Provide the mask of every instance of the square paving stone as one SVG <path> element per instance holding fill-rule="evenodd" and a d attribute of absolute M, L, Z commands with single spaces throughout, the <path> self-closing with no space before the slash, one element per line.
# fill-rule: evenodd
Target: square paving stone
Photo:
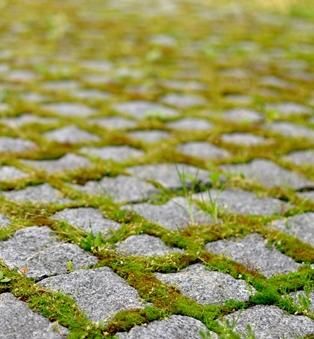
<path fill-rule="evenodd" d="M 189 142 L 184 144 L 183 144 L 178 147 L 178 150 L 184 154 L 189 156 L 198 157 L 204 159 L 223 159 L 228 158 L 229 155 L 230 157 L 230 153 L 227 151 L 214 145 L 210 144 L 206 142 Z"/>
<path fill-rule="evenodd" d="M 272 222 L 269 226 L 276 228 L 282 231 L 292 235 L 309 244 L 314 246 L 314 213 L 309 212 L 284 219 L 276 220 Z"/>
<path fill-rule="evenodd" d="M 131 309 L 138 309 L 143 307 L 143 302 L 141 301 L 137 291 L 128 284 L 108 267 L 104 267 L 92 270 L 82 270 L 45 279 L 38 283 L 48 289 L 61 292 L 69 295 L 74 298 L 81 310 L 85 312 L 88 317 L 93 321 L 105 321 L 112 317 L 119 311 Z"/>
<path fill-rule="evenodd" d="M 68 126 L 66 127 L 50 131 L 44 134 L 44 135 L 48 140 L 60 143 L 67 144 L 73 144 L 87 142 L 95 141 L 99 141 L 99 137 L 96 136 L 75 126 Z"/>
<path fill-rule="evenodd" d="M 314 187 L 314 183 L 308 180 L 300 174 L 287 170 L 279 166 L 271 161 L 262 159 L 256 159 L 249 163 L 242 164 L 228 165 L 220 166 L 223 170 L 232 174 L 243 175 L 248 179 L 256 181 L 267 187 L 290 187 L 294 189 L 299 189 L 307 187 Z"/>
<path fill-rule="evenodd" d="M 28 165 L 40 170 L 43 170 L 51 174 L 59 172 L 67 171 L 71 171 L 84 168 L 87 168 L 91 166 L 91 162 L 87 159 L 78 155 L 69 153 L 60 158 L 56 160 L 24 160 L 23 162 Z"/>
<path fill-rule="evenodd" d="M 203 119 L 193 118 L 185 118 L 183 119 L 177 120 L 173 122 L 167 124 L 167 127 L 178 130 L 185 130 L 204 131 L 211 130 L 213 126 L 209 121 Z"/>
<path fill-rule="evenodd" d="M 78 103 L 72 103 L 68 102 L 70 103 L 59 103 L 47 104 L 43 106 L 44 109 L 50 112 L 55 113 L 58 115 L 68 117 L 66 116 L 75 117 L 87 117 L 95 113 L 95 110 L 85 105 Z"/>
<path fill-rule="evenodd" d="M 103 118 L 99 118 L 92 120 L 92 123 L 98 124 L 97 125 L 107 129 L 121 129 L 132 128 L 136 126 L 137 125 L 135 121 L 128 119 L 116 116 L 112 116 L 112 117 Z"/>
<path fill-rule="evenodd" d="M 168 137 L 169 139 L 170 134 L 167 132 L 159 130 L 152 130 L 148 131 L 137 131 L 129 133 L 127 134 L 132 138 L 143 142 L 147 142 L 151 143 L 166 140 Z"/>
<path fill-rule="evenodd" d="M 173 248 L 166 245 L 160 238 L 152 236 L 145 234 L 135 235 L 129 237 L 123 241 L 117 244 L 117 250 L 122 253 L 126 255 L 148 256 L 160 256 L 169 254 L 174 253 L 183 253 L 183 251 L 177 248 Z"/>
<path fill-rule="evenodd" d="M 267 246 L 265 241 L 259 234 L 251 234 L 242 239 L 222 240 L 209 243 L 206 245 L 206 249 L 210 252 L 217 254 L 221 254 L 231 258 L 233 260 L 258 271 L 266 277 L 270 277 L 277 274 L 282 274 L 297 271 L 299 264 L 289 257 L 283 254 L 273 247 Z"/>
<path fill-rule="evenodd" d="M 314 164 L 314 150 L 306 150 L 302 151 L 299 151 L 293 152 L 284 157 L 283 158 L 283 159 L 291 162 L 297 165 L 302 165 L 313 166 Z"/>
<path fill-rule="evenodd" d="M 162 102 L 170 106 L 174 106 L 174 107 L 182 109 L 186 109 L 199 106 L 204 106 L 207 102 L 204 98 L 198 95 L 178 94 L 168 94 L 160 100 L 162 101 Z"/>
<path fill-rule="evenodd" d="M 311 115 L 311 111 L 310 108 L 300 104 L 291 102 L 286 102 L 282 103 L 278 103 L 266 105 L 266 110 L 273 111 L 275 111 L 281 117 L 295 116 L 302 115 Z"/>
<path fill-rule="evenodd" d="M 263 117 L 257 112 L 251 110 L 245 109 L 233 109 L 222 113 L 224 114 L 221 116 L 226 120 L 228 120 L 237 123 L 257 123 L 263 120 Z"/>
<path fill-rule="evenodd" d="M 185 295 L 193 299 L 201 304 L 213 304 L 222 303 L 228 300 L 234 300 L 247 301 L 249 298 L 255 291 L 253 287 L 248 285 L 245 281 L 236 279 L 227 274 L 215 271 L 211 271 L 201 264 L 194 264 L 176 273 L 156 273 L 155 276 L 163 282 L 174 286 L 180 290 Z"/>
<path fill-rule="evenodd" d="M 58 339 L 67 338 L 68 330 L 54 323 L 50 323 L 49 320 L 31 310 L 26 303 L 17 299 L 10 293 L 2 293 L 0 296 L 0 311 L 1 315 L 0 320 L 0 339 Z"/>
<path fill-rule="evenodd" d="M 230 134 L 225 134 L 221 135 L 221 140 L 226 143 L 238 145 L 243 146 L 256 146 L 268 144 L 271 141 L 263 137 L 252 134 L 246 133 L 232 133 Z"/>
<path fill-rule="evenodd" d="M 0 137 L 0 153 L 19 153 L 27 151 L 35 150 L 37 148 L 36 144 L 31 141 L 18 138 L 6 137 L 1 136 L 3 137 Z"/>
<path fill-rule="evenodd" d="M 27 174 L 16 168 L 11 166 L 1 166 L 0 169 L 0 182 L 5 182 L 17 180 L 22 179 L 24 179 L 28 177 L 28 174 Z"/>
<path fill-rule="evenodd" d="M 284 136 L 296 138 L 314 139 L 314 130 L 304 126 L 291 123 L 287 122 L 275 122 L 265 126 L 265 129 L 269 130 L 282 135 Z"/>
<path fill-rule="evenodd" d="M 154 205 L 146 203 L 140 204 L 127 205 L 126 208 L 135 212 L 139 214 L 151 222 L 159 224 L 165 227 L 170 230 L 178 230 L 186 227 L 190 225 L 203 224 L 210 224 L 213 222 L 210 216 L 204 212 L 199 209 L 186 199 L 181 197 L 177 197 L 172 199 L 163 205 Z"/>
<path fill-rule="evenodd" d="M 253 331 L 255 339 L 266 339 L 292 338 L 297 339 L 314 333 L 314 321 L 307 317 L 303 316 L 290 315 L 276 306 L 271 306 L 257 305 L 244 310 L 240 310 L 224 317 L 223 320 L 229 322 L 233 329 L 241 334 L 241 339 L 247 338 Z"/>
<path fill-rule="evenodd" d="M 217 204 L 219 209 L 224 210 L 230 213 L 248 215 L 265 215 L 280 214 L 284 212 L 288 209 L 289 205 L 282 201 L 277 199 L 266 197 L 259 197 L 254 193 L 246 191 L 240 190 L 219 190 L 211 189 L 211 190 L 193 195 L 193 198 L 203 203 Z"/>
<path fill-rule="evenodd" d="M 117 112 L 126 114 L 138 119 L 143 119 L 149 117 L 156 117 L 171 118 L 175 117 L 179 114 L 173 109 L 156 103 L 143 101 L 131 101 L 117 104 L 113 107 Z"/>
<path fill-rule="evenodd" d="M 165 164 L 157 164 L 137 166 L 131 167 L 127 169 L 129 173 L 141 179 L 147 180 L 151 180 L 157 182 L 163 186 L 167 188 L 174 189 L 199 183 L 210 183 L 209 172 L 205 170 L 192 166 L 183 164 L 175 164 L 173 163 L 169 164 L 163 163 Z"/>
<path fill-rule="evenodd" d="M 151 184 L 134 177 L 128 176 L 120 175 L 116 177 L 105 177 L 99 181 L 90 181 L 83 185 L 72 185 L 72 187 L 80 191 L 93 195 L 105 195 L 110 197 L 117 202 L 121 203 L 134 202 L 142 201 L 148 198 L 159 191 Z"/>
<path fill-rule="evenodd" d="M 119 339 L 181 339 L 185 338 L 192 339 L 200 339 L 204 338 L 213 339 L 218 339 L 218 335 L 208 330 L 205 325 L 198 320 L 190 317 L 179 315 L 173 315 L 169 317 L 169 318 L 157 321 L 150 322 L 150 323 L 140 326 L 136 326 L 132 328 L 129 332 L 121 332 L 116 334 Z"/>
<path fill-rule="evenodd" d="M 38 227 L 34 226 L 19 230 L 12 237 L 5 241 L 0 242 L 0 257 L 9 268 L 17 268 L 22 271 L 28 276 L 37 280 L 50 276 L 67 272 L 67 264 L 70 260 L 73 265 L 74 269 L 84 268 L 97 263 L 97 258 L 84 251 L 76 245 L 59 242 L 53 232 L 47 227 Z"/>
<path fill-rule="evenodd" d="M 111 160 L 119 162 L 124 161 L 128 159 L 140 157 L 144 155 L 144 152 L 142 151 L 129 146 L 106 146 L 104 147 L 98 148 L 94 147 L 90 147 L 82 148 L 81 151 L 82 153 L 86 154 L 100 158 L 104 160 Z"/>
<path fill-rule="evenodd" d="M 0 228 L 2 228 L 7 227 L 10 223 L 10 221 L 5 215 L 1 214 L 0 215 Z"/>
<path fill-rule="evenodd" d="M 12 200 L 18 202 L 24 202 L 41 203 L 45 204 L 50 203 L 65 203 L 71 201 L 68 199 L 63 197 L 63 194 L 48 184 L 43 184 L 35 186 L 30 186 L 24 189 L 14 191 L 2 192 L 6 199 Z"/>
<path fill-rule="evenodd" d="M 117 230 L 121 225 L 112 220 L 104 218 L 103 214 L 99 210 L 92 208 L 84 207 L 79 208 L 74 208 L 66 209 L 56 213 L 53 217 L 54 219 L 62 221 L 62 220 L 67 222 L 72 225 L 80 228 L 87 232 L 91 232 L 95 234 L 100 233 L 107 233 L 111 230 Z"/>

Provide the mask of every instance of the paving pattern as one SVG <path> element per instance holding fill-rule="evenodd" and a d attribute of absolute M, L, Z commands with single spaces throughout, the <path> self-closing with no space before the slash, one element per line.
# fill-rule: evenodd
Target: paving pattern
<path fill-rule="evenodd" d="M 291 13 L 252 8 L 239 1 L 235 6 L 200 0 L 146 0 L 112 0 L 24 1 L 0 1 L 2 16 L 0 26 L 0 339 L 82 338 L 160 339 L 243 338 L 314 338 L 314 166 L 313 20 L 298 7 Z"/>

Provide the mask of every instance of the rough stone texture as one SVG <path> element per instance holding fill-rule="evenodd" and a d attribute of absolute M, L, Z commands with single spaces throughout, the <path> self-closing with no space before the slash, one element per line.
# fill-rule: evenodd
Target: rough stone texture
<path fill-rule="evenodd" d="M 183 144 L 178 147 L 178 150 L 184 154 L 189 156 L 198 157 L 204 159 L 224 159 L 231 155 L 230 154 L 229 152 L 223 149 L 208 143 L 204 142 L 189 142 L 184 144 Z"/>
<path fill-rule="evenodd" d="M 277 199 L 266 197 L 259 197 L 254 193 L 246 191 L 240 190 L 219 190 L 211 189 L 211 190 L 193 195 L 193 199 L 195 199 L 203 203 L 212 204 L 217 204 L 219 209 L 226 211 L 230 213 L 238 214 L 251 215 L 270 215 L 279 213 L 283 213 L 289 207 L 288 204 Z"/>
<path fill-rule="evenodd" d="M 1 315 L 0 320 L 0 338 L 3 339 L 56 339 L 65 339 L 68 331 L 64 328 L 54 323 L 51 323 L 42 316 L 32 311 L 27 305 L 27 304 L 19 300 L 9 293 L 2 293 L 0 296 L 0 311 Z"/>
<path fill-rule="evenodd" d="M 254 288 L 248 285 L 244 281 L 235 279 L 227 274 L 215 271 L 210 271 L 200 264 L 194 264 L 176 273 L 155 273 L 156 277 L 165 283 L 175 286 L 184 294 L 201 304 L 215 304 L 224 302 L 232 299 L 236 300 L 247 301 L 251 295 L 255 292 Z"/>
<path fill-rule="evenodd" d="M 248 327 L 249 325 L 256 339 L 269 339 L 292 338 L 296 339 L 314 333 L 314 322 L 310 319 L 304 316 L 299 316 L 291 315 L 287 313 L 275 306 L 271 306 L 257 305 L 245 310 L 240 310 L 224 317 L 224 321 L 228 322 L 235 325 L 234 329 L 241 334 L 241 338 L 245 338 L 250 334 Z"/>
<path fill-rule="evenodd" d="M 159 191 L 151 184 L 134 177 L 128 176 L 121 175 L 112 178 L 110 177 L 105 177 L 99 181 L 90 181 L 85 184 L 81 186 L 77 185 L 72 185 L 74 188 L 89 194 L 103 195 L 107 195 L 117 202 L 136 202 L 144 200 L 148 198 Z"/>
<path fill-rule="evenodd" d="M 18 268 L 28 276 L 37 280 L 53 275 L 67 273 L 67 263 L 71 260 L 74 269 L 86 267 L 97 263 L 97 259 L 81 249 L 76 245 L 59 242 L 53 232 L 47 227 L 37 227 L 35 226 L 17 231 L 12 237 L 5 241 L 0 242 L 0 257 L 9 268 Z"/>
<path fill-rule="evenodd" d="M 0 153 L 19 153 L 27 151 L 35 150 L 37 147 L 32 141 L 16 138 L 15 138 L 0 136 Z"/>
<path fill-rule="evenodd" d="M 220 139 L 224 142 L 232 144 L 247 146 L 253 146 L 264 145 L 268 143 L 270 141 L 263 137 L 252 134 L 246 133 L 233 133 L 231 134 L 223 134 Z"/>
<path fill-rule="evenodd" d="M 209 224 L 213 222 L 210 216 L 204 212 L 203 212 L 186 199 L 181 197 L 177 197 L 172 199 L 163 205 L 152 205 L 147 203 L 141 204 L 127 205 L 126 208 L 131 210 L 139 214 L 145 218 L 150 221 L 161 225 L 165 227 L 170 230 L 178 230 L 187 227 L 188 225 L 203 224 Z"/>
<path fill-rule="evenodd" d="M 83 157 L 74 154 L 69 153 L 56 160 L 24 160 L 24 163 L 28 165 L 37 168 L 35 169 L 43 170 L 51 174 L 58 172 L 69 171 L 74 171 L 78 169 L 86 168 L 91 166 L 91 162 L 87 159 Z"/>
<path fill-rule="evenodd" d="M 90 147 L 81 149 L 82 153 L 97 157 L 98 157 L 104 160 L 111 160 L 119 162 L 120 161 L 124 161 L 128 159 L 135 158 L 145 155 L 143 154 L 145 153 L 140 150 L 127 146 L 105 146 L 107 147 L 98 148 Z"/>
<path fill-rule="evenodd" d="M 150 142 L 148 143 L 154 142 L 158 142 L 166 139 L 169 138 L 169 133 L 168 133 L 164 131 L 154 130 L 151 130 L 147 131 L 138 131 L 132 132 L 128 134 L 131 138 L 144 142 Z"/>
<path fill-rule="evenodd" d="M 206 131 L 211 129 L 213 125 L 209 122 L 207 120 L 194 118 L 186 118 L 178 120 L 167 124 L 167 127 L 178 130 L 189 130 L 202 131 Z"/>
<path fill-rule="evenodd" d="M 289 137 L 297 138 L 314 139 L 314 130 L 301 125 L 294 124 L 286 122 L 275 122 L 265 126 L 267 130 L 270 130 L 276 133 Z"/>
<path fill-rule="evenodd" d="M 50 112 L 55 113 L 58 115 L 63 116 L 69 116 L 86 117 L 92 115 L 95 111 L 91 108 L 82 104 L 76 103 L 51 103 L 53 104 L 48 104 L 43 106 L 44 109 Z"/>
<path fill-rule="evenodd" d="M 104 128 L 109 129 L 119 129 L 132 128 L 136 126 L 136 122 L 132 120 L 116 116 L 111 116 L 113 117 L 101 118 L 100 118 L 92 120 L 92 122 Z"/>
<path fill-rule="evenodd" d="M 276 274 L 282 274 L 295 271 L 298 269 L 299 265 L 291 259 L 272 247 L 267 247 L 264 239 L 259 234 L 251 234 L 242 239 L 222 240 L 209 243 L 206 245 L 206 249 L 211 252 L 224 255 L 250 268 L 258 271 L 268 278 Z"/>
<path fill-rule="evenodd" d="M 107 320 L 112 317 L 116 313 L 122 310 L 143 308 L 143 304 L 136 290 L 128 285 L 125 281 L 116 274 L 108 267 L 104 267 L 92 270 L 80 270 L 70 273 L 44 279 L 39 284 L 45 288 L 61 292 L 69 295 L 75 299 L 78 305 L 87 315 L 91 320 L 96 321 Z"/>
<path fill-rule="evenodd" d="M 210 182 L 209 176 L 209 172 L 189 165 L 181 164 L 157 164 L 155 165 L 150 165 L 136 166 L 128 168 L 128 172 L 141 179 L 152 180 L 157 182 L 165 187 L 174 189 L 201 182 L 206 183 Z"/>
<path fill-rule="evenodd" d="M 147 325 L 137 326 L 133 327 L 129 332 L 117 333 L 117 337 L 120 339 L 177 339 L 182 338 L 197 339 L 201 339 L 205 337 L 201 334 L 206 335 L 206 338 L 211 339 L 218 339 L 217 334 L 208 330 L 199 320 L 185 316 L 178 315 L 174 315 L 168 318 L 158 321 L 153 321 Z"/>
<path fill-rule="evenodd" d="M 263 120 L 263 117 L 258 113 L 257 112 L 246 109 L 233 109 L 223 113 L 223 118 L 230 121 L 237 123 L 257 123 Z"/>
<path fill-rule="evenodd" d="M 0 169 L 0 182 L 4 182 L 22 179 L 27 178 L 28 176 L 27 174 L 16 168 L 11 166 L 1 166 Z"/>
<path fill-rule="evenodd" d="M 276 220 L 271 223 L 270 226 L 278 229 L 284 232 L 295 236 L 305 242 L 310 244 L 314 247 L 314 213 L 305 213 L 284 219 Z"/>
<path fill-rule="evenodd" d="M 107 233 L 111 230 L 117 230 L 120 226 L 118 223 L 112 220 L 104 218 L 103 214 L 99 210 L 92 208 L 82 207 L 80 208 L 74 208 L 66 209 L 56 213 L 53 217 L 54 219 L 62 221 L 62 220 L 67 222 L 72 225 L 80 228 L 87 232 L 91 232 L 95 234 L 99 233 Z"/>
<path fill-rule="evenodd" d="M 9 225 L 10 223 L 10 221 L 5 215 L 1 214 L 0 215 L 0 228 L 3 228 Z"/>
<path fill-rule="evenodd" d="M 297 151 L 289 154 L 283 158 L 283 159 L 291 162 L 297 165 L 302 165 L 313 166 L 314 164 L 314 150 L 306 150 L 304 151 Z"/>
<path fill-rule="evenodd" d="M 165 244 L 162 240 L 156 237 L 144 234 L 139 235 L 134 235 L 129 237 L 123 241 L 117 244 L 117 250 L 122 253 L 128 255 L 151 256 L 158 256 L 165 255 L 173 253 L 182 253 L 182 250 L 175 248 L 170 247 Z"/>
<path fill-rule="evenodd" d="M 42 203 L 46 204 L 47 203 L 64 203 L 69 202 L 69 199 L 63 197 L 63 194 L 48 184 L 41 184 L 43 185 L 30 186 L 24 189 L 14 191 L 2 192 L 6 199 L 17 201 L 15 202 L 23 202 Z"/>
<path fill-rule="evenodd" d="M 115 105 L 114 108 L 117 112 L 129 115 L 135 118 L 139 119 L 143 119 L 149 117 L 161 117 L 170 118 L 175 117 L 179 114 L 173 109 L 165 106 L 150 102 L 142 101 L 129 101 L 131 102 L 120 103 Z"/>
<path fill-rule="evenodd" d="M 168 105 L 176 107 L 180 109 L 186 109 L 197 106 L 202 106 L 206 104 L 206 100 L 202 97 L 197 95 L 177 94 L 167 94 L 166 96 L 162 98 L 162 102 Z"/>
<path fill-rule="evenodd" d="M 86 131 L 82 130 L 75 126 L 68 126 L 66 127 L 47 132 L 44 135 L 48 140 L 60 143 L 67 144 L 73 144 L 86 142 L 93 141 L 98 141 L 99 139 L 98 137 Z"/>
<path fill-rule="evenodd" d="M 300 175 L 294 172 L 287 170 L 268 160 L 258 159 L 246 164 L 228 165 L 222 166 L 222 169 L 230 173 L 234 174 L 243 175 L 248 179 L 256 181 L 267 187 L 274 187 L 278 186 L 289 187 L 296 189 L 307 187 L 314 187 L 314 183 L 306 179 Z"/>

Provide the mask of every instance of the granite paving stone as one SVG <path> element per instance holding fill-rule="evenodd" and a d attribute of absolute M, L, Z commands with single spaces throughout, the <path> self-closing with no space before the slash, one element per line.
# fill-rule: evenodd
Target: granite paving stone
<path fill-rule="evenodd" d="M 314 213 L 309 212 L 305 213 L 286 218 L 287 219 L 281 219 L 273 221 L 269 226 L 280 230 L 284 232 L 292 235 L 311 245 L 314 245 L 314 226 L 313 228 L 314 220 Z"/>
<path fill-rule="evenodd" d="M 0 122 L 4 123 L 8 126 L 14 128 L 20 127 L 26 124 L 39 124 L 43 125 L 47 124 L 54 123 L 58 120 L 52 118 L 37 116 L 33 115 L 29 113 L 30 114 L 23 114 L 19 116 L 10 118 L 1 119 Z"/>
<path fill-rule="evenodd" d="M 148 203 L 127 205 L 126 208 L 135 212 L 139 214 L 145 218 L 150 221 L 161 225 L 170 230 L 179 230 L 188 226 L 188 225 L 205 224 L 210 224 L 213 222 L 210 216 L 196 207 L 193 203 L 184 198 L 180 197 L 177 197 L 170 200 L 166 203 L 162 205 L 153 205 Z"/>
<path fill-rule="evenodd" d="M 310 191 L 306 192 L 303 192 L 298 194 L 299 197 L 305 200 L 310 201 L 314 201 L 314 191 Z"/>
<path fill-rule="evenodd" d="M 224 321 L 229 322 L 237 332 L 241 334 L 241 338 L 247 338 L 248 335 L 253 332 L 256 339 L 267 339 L 292 338 L 296 339 L 308 335 L 314 334 L 314 321 L 307 317 L 303 316 L 290 315 L 276 306 L 262 305 L 257 305 L 244 310 L 240 310 L 224 317 Z"/>
<path fill-rule="evenodd" d="M 22 179 L 24 179 L 28 177 L 28 174 L 14 167 L 10 166 L 1 166 L 0 169 L 0 182 L 4 182 Z"/>
<path fill-rule="evenodd" d="M 69 199 L 65 198 L 62 193 L 51 186 L 47 183 L 35 186 L 30 186 L 20 190 L 3 192 L 2 193 L 5 197 L 7 199 L 22 203 L 24 202 L 41 203 L 45 204 L 52 203 L 64 203 L 69 202 Z"/>
<path fill-rule="evenodd" d="M 299 151 L 293 152 L 284 157 L 282 158 L 297 165 L 302 165 L 313 166 L 314 164 L 314 150 L 310 149 L 309 150 Z"/>
<path fill-rule="evenodd" d="M 312 140 L 314 139 L 314 129 L 311 129 L 305 126 L 291 123 L 287 122 L 274 122 L 265 126 L 266 129 L 279 134 L 287 137 L 298 138 L 303 138 L 307 139 Z"/>
<path fill-rule="evenodd" d="M 73 125 L 70 126 L 64 127 L 59 129 L 53 130 L 46 133 L 44 135 L 48 140 L 53 141 L 58 143 L 69 144 L 73 144 L 86 142 L 99 141 L 99 137 L 77 127 Z"/>
<path fill-rule="evenodd" d="M 225 211 L 230 213 L 248 215 L 265 215 L 280 214 L 284 212 L 289 208 L 288 204 L 278 199 L 266 197 L 259 197 L 254 193 L 237 189 L 221 190 L 211 189 L 211 190 L 193 195 L 193 199 L 205 204 L 216 204 L 221 211 Z"/>
<path fill-rule="evenodd" d="M 131 101 L 129 102 L 125 102 L 117 104 L 114 107 L 115 110 L 120 113 L 126 114 L 137 119 L 143 119 L 149 117 L 155 117 L 172 118 L 178 115 L 177 111 L 169 107 L 151 102 L 141 101 Z"/>
<path fill-rule="evenodd" d="M 145 234 L 141 234 L 139 235 L 135 235 L 131 236 L 117 244 L 117 250 L 122 253 L 127 255 L 148 256 L 160 256 L 169 254 L 174 253 L 182 253 L 182 249 L 174 248 L 168 246 L 159 238 Z"/>
<path fill-rule="evenodd" d="M 226 143 L 228 143 L 243 146 L 253 146 L 264 145 L 268 143 L 270 141 L 263 137 L 257 135 L 246 133 L 232 133 L 230 134 L 224 134 L 221 136 L 221 140 Z"/>
<path fill-rule="evenodd" d="M 280 187 L 278 186 L 289 187 L 295 189 L 299 189 L 314 186 L 314 183 L 304 177 L 300 174 L 285 169 L 281 167 L 269 160 L 260 159 L 256 159 L 249 163 L 245 164 L 225 165 L 221 167 L 225 172 L 228 172 L 234 175 L 244 175 L 248 179 L 256 181 L 267 187 Z"/>
<path fill-rule="evenodd" d="M 202 97 L 197 95 L 177 94 L 167 94 L 166 96 L 162 98 L 162 102 L 170 106 L 173 106 L 180 109 L 186 109 L 197 106 L 202 106 L 206 104 L 206 100 Z"/>
<path fill-rule="evenodd" d="M 173 122 L 168 123 L 167 126 L 168 127 L 172 129 L 179 130 L 185 130 L 204 131 L 211 130 L 213 125 L 208 121 L 204 119 L 190 118 L 185 118 L 183 119 L 177 120 Z"/>
<path fill-rule="evenodd" d="M 91 108 L 85 105 L 77 103 L 50 103 L 52 104 L 47 104 L 43 106 L 44 109 L 50 112 L 55 113 L 58 115 L 63 116 L 69 116 L 86 117 L 91 115 L 95 113 L 95 111 Z"/>
<path fill-rule="evenodd" d="M 189 156 L 198 157 L 204 159 L 223 159 L 227 158 L 231 155 L 228 151 L 211 144 L 204 142 L 190 142 L 183 144 L 178 147 L 178 150 L 184 154 Z"/>
<path fill-rule="evenodd" d="M 139 141 L 151 143 L 160 141 L 165 140 L 170 136 L 168 132 L 163 131 L 159 130 L 150 130 L 148 131 L 136 131 L 128 133 L 128 137 L 129 135 L 132 139 L 139 140 Z"/>
<path fill-rule="evenodd" d="M 32 311 L 25 302 L 18 300 L 15 296 L 10 293 L 2 293 L 0 296 L 0 314 L 1 312 L 0 325 L 1 330 L 0 335 L 0 339 L 26 339 L 24 338 L 33 339 L 66 339 L 68 332 L 68 330 L 61 326 L 50 322 L 45 318 L 39 314 Z"/>
<path fill-rule="evenodd" d="M 35 150 L 37 147 L 35 143 L 31 141 L 18 138 L 16 138 L 0 136 L 0 153 L 20 153 L 22 152 Z"/>
<path fill-rule="evenodd" d="M 127 160 L 132 158 L 136 158 L 140 157 L 144 155 L 144 152 L 138 149 L 128 146 L 107 146 L 99 148 L 93 147 L 82 148 L 81 151 L 82 153 L 86 154 L 100 158 L 104 160 L 110 160 L 119 162 Z"/>
<path fill-rule="evenodd" d="M 98 181 L 89 181 L 83 185 L 72 185 L 72 187 L 78 190 L 89 194 L 98 195 L 105 195 L 110 197 L 117 202 L 121 203 L 122 202 L 136 202 L 144 200 L 148 198 L 159 191 L 151 184 L 137 178 L 130 176 L 120 175 L 116 177 L 105 177 Z"/>
<path fill-rule="evenodd" d="M 93 321 L 107 321 L 118 312 L 122 310 L 143 308 L 144 304 L 140 299 L 137 291 L 128 284 L 108 267 L 104 267 L 92 270 L 82 270 L 47 278 L 39 282 L 39 285 L 45 288 L 67 294 L 74 298 L 78 305 L 87 315 Z"/>
<path fill-rule="evenodd" d="M 107 129 L 114 129 L 112 130 L 119 129 L 123 129 L 132 128 L 136 126 L 136 122 L 132 120 L 116 116 L 110 116 L 112 117 L 103 118 L 99 118 L 91 120 L 93 124 L 95 124 Z"/>
<path fill-rule="evenodd" d="M 0 242 L 0 257 L 9 268 L 17 268 L 23 272 L 28 276 L 37 280 L 50 276 L 67 272 L 67 263 L 71 261 L 74 269 L 86 267 L 97 263 L 97 259 L 81 249 L 77 245 L 59 242 L 53 232 L 47 226 L 41 227 L 33 226 L 17 231 L 12 237 L 5 241 Z"/>
<path fill-rule="evenodd" d="M 201 264 L 194 264 L 176 273 L 155 273 L 156 277 L 165 283 L 176 287 L 185 295 L 193 299 L 201 304 L 213 304 L 222 303 L 228 300 L 234 300 L 247 301 L 251 295 L 253 295 L 255 291 L 253 287 L 248 285 L 245 281 L 236 279 L 227 274 L 215 271 L 211 271 Z"/>
<path fill-rule="evenodd" d="M 297 103 L 289 102 L 283 102 L 285 103 L 270 104 L 266 106 L 266 110 L 274 111 L 280 115 L 286 117 L 286 116 L 301 115 L 309 115 L 311 114 L 311 110 L 307 107 L 303 105 Z"/>
<path fill-rule="evenodd" d="M 118 223 L 112 220 L 105 218 L 100 211 L 94 208 L 84 207 L 78 208 L 72 208 L 63 210 L 58 212 L 54 214 L 53 218 L 60 221 L 65 221 L 74 226 L 82 229 L 87 232 L 91 232 L 95 234 L 100 233 L 107 233 L 111 230 L 117 230 L 120 226 Z"/>
<path fill-rule="evenodd" d="M 259 235 L 254 233 L 249 235 L 242 239 L 220 240 L 206 244 L 206 249 L 210 252 L 224 255 L 250 268 L 258 271 L 266 277 L 270 277 L 277 274 L 282 274 L 297 271 L 299 264 L 289 257 L 283 254 L 273 247 L 266 246 L 265 240 Z"/>
<path fill-rule="evenodd" d="M 51 174 L 59 172 L 68 171 L 73 171 L 78 169 L 87 168 L 92 166 L 91 162 L 87 159 L 81 156 L 74 154 L 69 153 L 56 160 L 26 160 L 22 161 L 26 164 L 39 170 L 43 170 Z"/>
<path fill-rule="evenodd" d="M 156 182 L 167 188 L 174 189 L 202 182 L 203 184 L 210 183 L 210 173 L 204 170 L 190 165 L 168 163 L 170 164 L 162 163 L 163 164 L 149 165 L 145 165 L 130 167 L 127 169 L 129 173 L 141 179 L 147 180 L 151 180 Z"/>
<path fill-rule="evenodd" d="M 203 323 L 196 319 L 190 317 L 179 315 L 173 315 L 169 317 L 169 318 L 157 321 L 153 321 L 147 325 L 137 326 L 133 327 L 129 332 L 121 332 L 116 334 L 119 339 L 176 339 L 183 338 L 196 339 L 200 339 L 205 336 L 209 339 L 218 339 L 218 335 L 213 332 L 208 330 Z"/>

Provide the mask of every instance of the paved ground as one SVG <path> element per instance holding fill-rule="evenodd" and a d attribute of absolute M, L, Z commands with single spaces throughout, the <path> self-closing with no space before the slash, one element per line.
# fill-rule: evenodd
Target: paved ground
<path fill-rule="evenodd" d="M 226 338 L 297 338 L 314 336 L 314 293 L 313 289 L 314 229 L 314 139 L 313 47 L 314 27 L 310 9 L 295 7 L 292 16 L 244 7 L 210 5 L 205 1 L 22 1 L 1 1 L 0 52 L 0 338 L 99 338 L 108 337 L 145 339 Z"/>

